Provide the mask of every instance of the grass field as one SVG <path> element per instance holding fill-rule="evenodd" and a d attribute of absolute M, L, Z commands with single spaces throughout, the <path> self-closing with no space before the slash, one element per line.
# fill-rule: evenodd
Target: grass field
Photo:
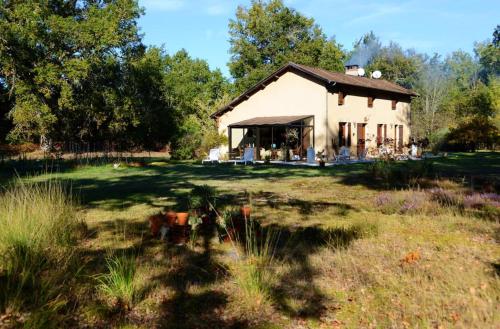
<path fill-rule="evenodd" d="M 360 164 L 320 168 L 261 166 L 203 166 L 194 163 L 152 162 L 141 168 L 108 165 L 72 167 L 59 164 L 57 172 L 34 174 L 41 166 L 26 163 L 20 170 L 14 162 L 1 166 L 0 185 L 12 184 L 15 168 L 25 182 L 37 184 L 53 180 L 68 185 L 80 201 L 77 215 L 85 221 L 88 232 L 75 248 L 79 266 L 67 283 L 69 289 L 57 297 L 63 304 L 44 325 L 102 328 L 496 328 L 500 322 L 500 200 L 499 196 L 500 153 L 456 154 L 427 163 L 394 163 L 389 167 Z M 171 207 L 191 194 L 194 187 L 208 185 L 217 191 L 217 209 L 238 209 L 241 204 L 251 204 L 253 218 L 269 232 L 274 232 L 270 254 L 255 253 L 243 256 L 232 243 L 221 243 L 213 232 L 205 232 L 185 246 L 174 246 L 149 237 L 147 217 Z M 30 312 L 16 307 L 0 310 L 0 324 L 29 323 Z M 123 273 L 123 280 L 110 286 L 112 275 Z"/>

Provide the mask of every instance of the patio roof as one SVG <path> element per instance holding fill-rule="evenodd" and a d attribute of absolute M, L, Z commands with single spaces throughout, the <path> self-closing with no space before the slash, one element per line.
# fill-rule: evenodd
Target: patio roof
<path fill-rule="evenodd" d="M 285 126 L 304 119 L 313 117 L 313 115 L 303 115 L 299 116 L 283 116 L 261 117 L 257 117 L 245 120 L 229 125 L 229 127 L 235 128 L 238 127 L 262 126 Z"/>

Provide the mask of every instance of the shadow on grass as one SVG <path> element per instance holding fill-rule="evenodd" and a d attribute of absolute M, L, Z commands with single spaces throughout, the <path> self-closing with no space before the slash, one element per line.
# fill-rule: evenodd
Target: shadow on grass
<path fill-rule="evenodd" d="M 168 329 L 199 328 L 249 328 L 248 323 L 244 320 L 227 316 L 223 317 L 223 311 L 228 302 L 228 296 L 223 292 L 213 288 L 214 284 L 225 279 L 229 275 L 225 267 L 213 259 L 213 255 L 216 251 L 212 247 L 212 242 L 216 235 L 215 226 L 202 226 L 200 231 L 202 243 L 199 252 L 183 246 L 178 246 L 166 250 L 168 257 L 175 257 L 176 265 L 174 269 L 152 279 L 174 290 L 174 296 L 161 303 L 160 317 L 155 327 Z"/>
<path fill-rule="evenodd" d="M 334 210 L 336 215 L 341 216 L 347 216 L 352 211 L 358 211 L 358 209 L 348 204 L 339 202 L 323 201 L 318 201 L 304 200 L 296 198 L 291 198 L 286 195 L 283 195 L 267 191 L 260 191 L 260 192 L 252 194 L 252 202 L 256 204 L 263 204 L 275 209 L 282 209 L 287 210 L 290 208 L 296 208 L 300 214 L 306 217 L 311 214 L 316 212 L 320 212 L 328 210 Z"/>
<path fill-rule="evenodd" d="M 241 186 L 250 185 L 253 179 L 268 180 L 270 184 L 279 183 L 281 179 L 316 177 L 335 177 L 335 183 L 351 186 L 359 185 L 376 190 L 390 190 L 409 186 L 409 171 L 416 171 L 421 161 L 411 162 L 397 162 L 392 165 L 394 173 L 389 180 L 379 180 L 370 171 L 370 164 L 364 163 L 341 165 L 324 168 L 294 167 L 260 165 L 252 166 L 218 165 L 203 166 L 190 163 L 177 163 L 160 166 L 151 165 L 141 168 L 125 168 L 113 169 L 111 165 L 74 169 L 69 165 L 62 164 L 48 171 L 51 175 L 43 175 L 44 171 L 24 172 L 35 176 L 42 173 L 41 177 L 34 177 L 38 180 L 58 178 L 71 181 L 74 190 L 80 193 L 83 203 L 88 207 L 96 207 L 109 210 L 124 209 L 137 204 L 146 204 L 159 207 L 158 198 L 174 204 L 176 199 L 193 187 L 194 181 L 221 182 L 243 181 Z M 455 178 L 468 185 L 481 189 L 485 179 L 497 191 L 500 183 L 497 178 L 500 174 L 500 152 L 482 152 L 474 154 L 461 154 L 431 160 L 433 169 L 431 176 L 426 179 L 443 178 Z M 12 163 L 0 169 L 1 184 L 5 185 L 15 173 L 16 163 Z M 296 203 L 302 214 L 310 211 L 307 203 L 302 205 L 299 199 Z M 22 172 L 18 171 L 21 177 Z"/>
<path fill-rule="evenodd" d="M 310 257 L 317 253 L 320 249 L 327 247 L 335 249 L 348 248 L 353 241 L 361 237 L 358 231 L 348 228 L 324 229 L 316 226 L 297 229 L 293 231 L 286 227 L 273 225 L 266 229 L 280 232 L 280 238 L 281 242 L 277 249 L 277 256 L 291 269 L 279 278 L 278 284 L 273 288 L 272 299 L 277 308 L 291 317 L 319 319 L 327 310 L 329 301 L 314 281 L 319 274 L 318 269 L 311 264 Z"/>

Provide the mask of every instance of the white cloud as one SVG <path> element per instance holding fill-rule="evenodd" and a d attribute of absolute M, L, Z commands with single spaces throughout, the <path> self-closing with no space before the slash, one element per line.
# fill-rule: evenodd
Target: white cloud
<path fill-rule="evenodd" d="M 367 8 L 363 11 L 359 11 L 359 15 L 348 22 L 347 25 L 351 25 L 361 23 L 361 22 L 372 21 L 379 19 L 383 17 L 399 14 L 405 11 L 405 5 L 395 6 L 397 5 L 379 5 L 372 8 Z"/>
<path fill-rule="evenodd" d="M 140 4 L 146 8 L 146 10 L 150 9 L 151 10 L 172 11 L 175 11 L 181 9 L 186 4 L 186 0 L 141 0 Z"/>
<path fill-rule="evenodd" d="M 229 6 L 222 3 L 215 3 L 217 4 L 212 4 L 207 6 L 206 12 L 210 15 L 211 15 L 215 16 L 224 14 L 228 12 Z"/>

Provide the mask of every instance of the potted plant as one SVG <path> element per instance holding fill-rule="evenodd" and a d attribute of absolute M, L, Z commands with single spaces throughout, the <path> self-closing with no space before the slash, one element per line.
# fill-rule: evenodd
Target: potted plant
<path fill-rule="evenodd" d="M 160 213 L 153 215 L 148 217 L 149 225 L 151 234 L 153 237 L 157 237 L 158 236 L 160 231 L 163 224 L 164 218 L 162 214 Z"/>
<path fill-rule="evenodd" d="M 226 242 L 230 242 L 238 240 L 238 234 L 239 226 L 237 220 L 239 217 L 234 211 L 230 210 L 226 210 L 219 216 L 217 218 L 216 222 L 219 235 L 220 241 Z"/>
<path fill-rule="evenodd" d="M 177 209 L 178 207 L 177 216 L 177 222 L 176 224 L 180 226 L 184 226 L 188 224 L 190 204 L 190 198 L 186 197 L 182 198 L 178 201 Z"/>
<path fill-rule="evenodd" d="M 177 225 L 179 225 L 184 226 L 188 224 L 189 216 L 190 215 L 189 212 L 178 212 L 177 215 Z"/>
<path fill-rule="evenodd" d="M 317 152 L 316 156 L 319 160 L 318 161 L 319 166 L 321 167 L 325 167 L 325 159 L 324 150 Z"/>

